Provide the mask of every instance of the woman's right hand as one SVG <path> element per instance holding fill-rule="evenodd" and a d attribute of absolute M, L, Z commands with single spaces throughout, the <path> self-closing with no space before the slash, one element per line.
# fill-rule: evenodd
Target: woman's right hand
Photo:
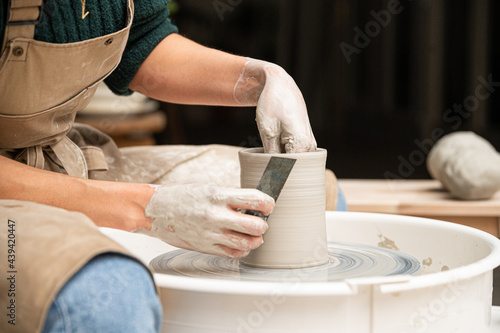
<path fill-rule="evenodd" d="M 147 205 L 145 212 L 146 216 L 152 219 L 151 229 L 141 228 L 134 231 L 158 238 L 171 245 L 182 248 L 210 254 L 234 258 L 245 257 L 251 250 L 260 246 L 263 241 L 262 236 L 268 227 L 267 223 L 261 218 L 240 213 L 237 209 L 248 209 L 262 212 L 266 216 L 270 214 L 274 207 L 274 200 L 263 192 L 253 189 L 224 188 L 211 185 L 191 184 L 185 185 L 159 185 Z"/>

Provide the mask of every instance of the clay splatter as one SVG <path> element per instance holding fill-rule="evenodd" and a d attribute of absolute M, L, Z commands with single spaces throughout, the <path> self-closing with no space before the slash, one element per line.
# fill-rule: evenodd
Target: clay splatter
<path fill-rule="evenodd" d="M 396 245 L 394 241 L 388 238 L 381 234 L 379 234 L 378 237 L 380 238 L 380 242 L 378 244 L 379 247 L 395 250 L 398 250 L 399 252 L 399 248 Z"/>
<path fill-rule="evenodd" d="M 431 266 L 432 264 L 432 258 L 428 257 L 430 258 L 427 258 L 422 261 L 422 265 L 425 266 Z"/>
<path fill-rule="evenodd" d="M 445 266 L 442 267 L 441 271 L 448 271 L 449 269 L 449 267 L 445 265 Z"/>

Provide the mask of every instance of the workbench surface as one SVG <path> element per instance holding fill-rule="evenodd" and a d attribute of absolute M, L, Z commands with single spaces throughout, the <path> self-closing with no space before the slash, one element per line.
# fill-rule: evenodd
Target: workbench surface
<path fill-rule="evenodd" d="M 439 181 L 433 180 L 384 180 L 340 179 L 339 183 L 345 195 L 349 211 L 360 212 L 386 213 L 424 217 L 453 222 L 477 228 L 490 233 L 498 237 L 500 232 L 500 191 L 491 200 L 483 200 L 467 201 L 455 199 L 446 191 L 442 187 Z"/>

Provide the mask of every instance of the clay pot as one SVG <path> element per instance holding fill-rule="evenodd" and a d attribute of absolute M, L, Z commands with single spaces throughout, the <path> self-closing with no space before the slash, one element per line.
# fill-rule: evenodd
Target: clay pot
<path fill-rule="evenodd" d="M 325 264 L 328 260 L 325 214 L 325 168 L 327 153 L 325 149 L 318 149 L 314 152 L 290 154 L 265 154 L 262 148 L 250 148 L 239 151 L 239 155 L 241 171 L 241 188 L 256 188 L 263 173 L 271 157 L 277 156 L 296 159 L 296 162 L 278 198 L 273 212 L 268 219 L 269 228 L 264 235 L 264 242 L 258 249 L 251 251 L 247 257 L 241 259 L 240 263 L 248 266 L 266 268 L 300 268 L 311 267 Z"/>

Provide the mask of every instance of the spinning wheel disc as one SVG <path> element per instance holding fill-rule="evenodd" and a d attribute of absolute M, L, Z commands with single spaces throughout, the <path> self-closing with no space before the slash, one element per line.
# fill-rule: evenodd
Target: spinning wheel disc
<path fill-rule="evenodd" d="M 151 265 L 156 273 L 161 273 L 171 275 L 223 280 L 233 280 L 271 282 L 288 282 L 297 280 L 311 282 L 322 282 L 337 281 L 352 278 L 397 275 L 416 275 L 420 269 L 420 264 L 415 258 L 402 252 L 367 245 L 346 243 L 328 243 L 329 262 L 323 265 L 314 267 L 297 269 L 268 269 L 251 267 L 241 264 L 238 259 L 233 259 L 184 250 L 177 250 L 165 253 L 153 259 Z"/>

